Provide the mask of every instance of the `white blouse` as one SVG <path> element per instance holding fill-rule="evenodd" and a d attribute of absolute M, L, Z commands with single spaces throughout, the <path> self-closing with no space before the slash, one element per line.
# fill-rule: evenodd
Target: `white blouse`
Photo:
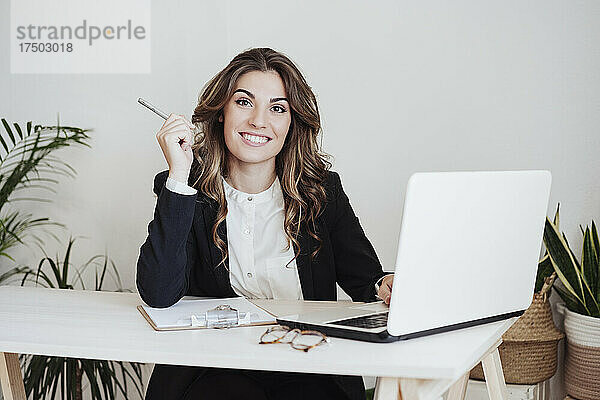
<path fill-rule="evenodd" d="M 228 210 L 226 221 L 230 279 L 232 287 L 237 294 L 249 298 L 288 299 L 295 300 L 303 298 L 295 259 L 286 266 L 295 254 L 292 246 L 285 251 L 287 243 L 284 231 L 284 201 L 278 176 L 271 186 L 263 192 L 252 194 L 242 192 L 232 187 L 223 179 L 223 183 Z M 196 189 L 168 177 L 166 184 L 167 189 L 182 194 L 196 194 Z"/>

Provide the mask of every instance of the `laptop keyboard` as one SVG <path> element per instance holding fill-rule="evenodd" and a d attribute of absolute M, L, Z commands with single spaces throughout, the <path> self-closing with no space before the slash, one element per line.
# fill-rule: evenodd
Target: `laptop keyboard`
<path fill-rule="evenodd" d="M 385 327 L 387 324 L 388 316 L 388 312 L 386 312 L 377 314 L 373 314 L 359 317 L 356 317 L 329 322 L 329 324 L 341 325 L 348 326 L 364 328 L 374 328 Z"/>

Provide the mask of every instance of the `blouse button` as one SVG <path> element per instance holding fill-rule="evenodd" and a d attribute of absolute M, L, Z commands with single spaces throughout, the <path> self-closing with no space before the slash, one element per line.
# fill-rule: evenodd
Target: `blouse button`
<path fill-rule="evenodd" d="M 248 235 L 250 232 L 250 230 L 249 229 L 245 229 L 244 232 L 244 233 Z"/>
<path fill-rule="evenodd" d="M 253 197 L 252 196 L 248 196 L 247 199 L 248 201 L 252 201 L 253 199 Z"/>
<path fill-rule="evenodd" d="M 247 275 L 249 278 L 252 278 L 253 274 L 252 276 L 252 273 L 248 272 Z"/>

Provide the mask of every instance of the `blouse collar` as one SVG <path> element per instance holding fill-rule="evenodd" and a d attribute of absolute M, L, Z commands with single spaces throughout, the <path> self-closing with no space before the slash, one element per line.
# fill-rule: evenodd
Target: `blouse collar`
<path fill-rule="evenodd" d="M 231 200 L 242 203 L 242 202 L 253 203 L 262 203 L 271 200 L 277 196 L 281 195 L 281 188 L 279 179 L 276 175 L 276 178 L 269 188 L 259 193 L 253 194 L 243 192 L 236 189 L 227 183 L 227 182 L 223 177 L 222 180 L 224 189 L 227 200 Z"/>

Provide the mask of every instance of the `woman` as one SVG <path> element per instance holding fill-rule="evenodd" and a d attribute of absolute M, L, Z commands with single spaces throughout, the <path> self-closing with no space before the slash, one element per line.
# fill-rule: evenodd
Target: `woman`
<path fill-rule="evenodd" d="M 149 225 L 149 234 L 141 249 L 137 267 L 137 286 L 142 299 L 151 307 L 170 307 L 185 295 L 203 296 L 320 300 L 336 300 L 336 282 L 356 301 L 372 301 L 377 295 L 389 304 L 393 275 L 385 276 L 372 246 L 366 237 L 343 190 L 338 174 L 329 170 L 330 164 L 319 150 L 317 139 L 320 128 L 320 118 L 315 97 L 299 70 L 286 56 L 268 48 L 255 48 L 239 54 L 204 87 L 190 124 L 183 116 L 171 114 L 156 136 L 169 167 L 154 178 L 154 191 L 158 196 L 154 218 Z M 145 399 L 245 398 L 250 399 L 365 399 L 362 377 L 158 365 L 154 368 Z"/>

